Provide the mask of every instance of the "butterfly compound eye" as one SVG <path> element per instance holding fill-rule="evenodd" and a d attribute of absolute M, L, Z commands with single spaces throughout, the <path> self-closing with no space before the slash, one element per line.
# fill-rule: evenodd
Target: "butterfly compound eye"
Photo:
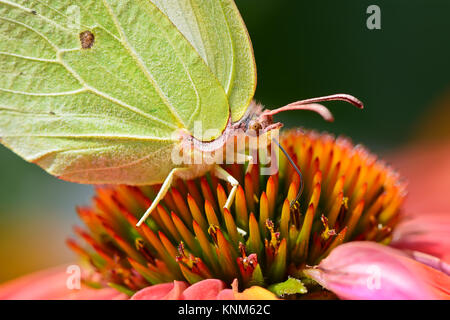
<path fill-rule="evenodd" d="M 95 37 L 93 33 L 89 31 L 85 31 L 81 33 L 80 34 L 79 36 L 80 40 L 82 49 L 89 49 L 93 46 L 95 41 Z"/>

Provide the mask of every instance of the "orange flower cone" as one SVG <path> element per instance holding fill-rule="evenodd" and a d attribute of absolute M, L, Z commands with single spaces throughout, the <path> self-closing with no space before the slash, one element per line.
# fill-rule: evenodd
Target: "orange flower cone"
<path fill-rule="evenodd" d="M 324 134 L 294 130 L 283 134 L 280 141 L 302 173 L 301 178 L 285 157 L 280 157 L 280 171 L 272 176 L 260 176 L 261 164 L 256 165 L 246 174 L 244 165 L 237 164 L 224 167 L 241 183 L 231 210 L 222 209 L 230 187 L 209 175 L 190 181 L 178 181 L 141 229 L 135 227 L 138 218 L 148 208 L 158 188 L 120 186 L 98 188 L 92 206 L 77 209 L 84 226 L 75 228 L 76 239 L 68 239 L 68 244 L 90 267 L 83 277 L 83 288 L 76 293 L 69 293 L 63 287 L 68 277 L 58 272 L 20 279 L 0 287 L 0 298 L 76 298 L 189 299 L 272 299 L 276 298 L 411 299 L 449 299 L 449 267 L 443 260 L 448 258 L 449 216 L 441 187 L 435 187 L 427 174 L 445 181 L 450 169 L 445 163 L 425 159 L 421 171 L 405 162 L 394 162 L 410 181 L 411 194 L 421 199 L 405 201 L 406 185 L 397 172 L 360 146 L 354 146 L 349 140 Z M 420 194 L 420 180 L 428 186 Z M 301 197 L 295 201 L 300 189 Z M 412 163 L 416 157 L 408 157 Z"/>

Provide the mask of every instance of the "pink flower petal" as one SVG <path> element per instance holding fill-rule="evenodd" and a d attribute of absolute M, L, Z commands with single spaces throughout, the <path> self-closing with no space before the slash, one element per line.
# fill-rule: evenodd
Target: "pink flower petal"
<path fill-rule="evenodd" d="M 305 271 L 308 275 L 329 290 L 337 294 L 340 298 L 347 299 L 450 299 L 450 277 L 439 271 L 416 261 L 400 251 L 372 242 L 350 242 L 339 246 L 325 259 L 318 266 Z"/>
<path fill-rule="evenodd" d="M 179 281 L 175 281 L 172 283 L 167 283 L 159 284 L 147 287 L 139 291 L 132 296 L 130 300 L 181 300 L 183 291 L 189 286 L 186 282 Z"/>
<path fill-rule="evenodd" d="M 68 299 L 79 300 L 102 300 L 127 299 L 126 295 L 120 293 L 116 290 L 111 288 L 95 289 L 82 285 L 80 289 L 69 289 L 67 285 L 67 280 L 70 275 L 66 273 L 67 267 L 63 266 L 37 272 L 8 282 L 0 286 L 0 300 L 64 300 Z"/>
<path fill-rule="evenodd" d="M 408 183 L 408 196 L 404 205 L 406 212 L 410 214 L 419 214 L 423 212 L 444 212 L 450 214 L 450 198 L 447 191 L 450 190 L 450 144 L 446 143 L 441 143 L 434 145 L 418 145 L 410 147 L 400 151 L 390 157 L 390 162 L 397 171 L 405 178 Z"/>
<path fill-rule="evenodd" d="M 134 300 L 142 300 L 169 299 L 188 300 L 260 300 L 277 299 L 273 293 L 261 287 L 255 286 L 238 293 L 238 284 L 237 279 L 233 280 L 232 289 L 226 289 L 226 285 L 223 281 L 216 279 L 206 279 L 189 286 L 185 282 L 175 281 L 172 283 L 159 284 L 145 288 L 136 293 L 131 299 Z M 178 287 L 175 295 L 174 292 L 177 286 Z"/>
<path fill-rule="evenodd" d="M 233 290 L 231 289 L 223 289 L 217 296 L 217 300 L 235 300 L 235 294 Z"/>
<path fill-rule="evenodd" d="M 397 248 L 418 251 L 430 254 L 439 258 L 448 263 L 450 263 L 450 213 L 425 213 L 407 217 L 394 229 L 393 238 L 391 245 Z"/>
<path fill-rule="evenodd" d="M 429 266 L 444 273 L 449 276 L 450 276 L 450 265 L 445 262 L 437 257 L 421 252 L 417 251 L 407 251 L 410 257 L 419 262 Z"/>
<path fill-rule="evenodd" d="M 182 297 L 183 300 L 216 300 L 220 292 L 225 289 L 225 284 L 223 281 L 216 279 L 207 279 L 202 281 L 201 281 L 194 284 L 189 287 L 183 292 Z"/>

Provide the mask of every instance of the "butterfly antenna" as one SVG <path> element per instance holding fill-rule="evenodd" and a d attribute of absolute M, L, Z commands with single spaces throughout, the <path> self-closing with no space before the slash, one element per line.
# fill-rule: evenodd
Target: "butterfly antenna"
<path fill-rule="evenodd" d="M 303 192 L 304 187 L 304 183 L 303 176 L 300 170 L 294 162 L 293 160 L 287 152 L 274 137 L 272 140 L 280 149 L 284 154 L 291 164 L 296 172 L 297 172 L 300 178 L 300 188 L 294 201 L 291 202 L 290 205 L 291 208 L 297 203 L 301 196 Z"/>
<path fill-rule="evenodd" d="M 336 94 L 332 95 L 326 96 L 321 97 L 308 99 L 295 102 L 279 108 L 272 110 L 267 110 L 262 114 L 272 116 L 281 112 L 293 110 L 308 110 L 316 112 L 323 117 L 326 121 L 330 121 L 330 122 L 334 120 L 333 116 L 329 110 L 318 102 L 335 101 L 344 101 L 349 103 L 355 106 L 360 109 L 363 109 L 364 107 L 363 103 L 355 97 L 347 94 Z"/>

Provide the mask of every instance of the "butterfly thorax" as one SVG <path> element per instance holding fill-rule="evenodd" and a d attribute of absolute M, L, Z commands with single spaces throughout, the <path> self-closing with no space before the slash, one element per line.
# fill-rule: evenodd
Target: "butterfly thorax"
<path fill-rule="evenodd" d="M 182 144 L 185 146 L 193 145 L 196 150 L 203 152 L 212 152 L 224 148 L 226 144 L 235 139 L 260 137 L 271 131 L 282 127 L 281 123 L 273 121 L 273 117 L 264 113 L 263 105 L 252 101 L 243 117 L 238 121 L 233 123 L 230 118 L 225 129 L 219 137 L 212 141 L 202 141 L 184 132 L 179 135 L 182 140 Z"/>
<path fill-rule="evenodd" d="M 283 124 L 276 122 L 274 123 L 271 115 L 264 114 L 262 105 L 252 102 L 244 116 L 239 121 L 232 123 L 230 118 L 226 128 L 217 139 L 208 142 L 197 139 L 187 132 L 180 132 L 180 137 L 181 141 L 177 152 L 183 153 L 184 161 L 183 165 L 192 169 L 185 173 L 189 176 L 182 177 L 186 179 L 194 178 L 207 172 L 216 164 L 233 163 L 239 163 L 239 161 L 246 161 L 245 158 L 250 153 L 249 149 L 265 147 L 270 143 L 272 136 L 272 132 L 280 128 Z"/>

